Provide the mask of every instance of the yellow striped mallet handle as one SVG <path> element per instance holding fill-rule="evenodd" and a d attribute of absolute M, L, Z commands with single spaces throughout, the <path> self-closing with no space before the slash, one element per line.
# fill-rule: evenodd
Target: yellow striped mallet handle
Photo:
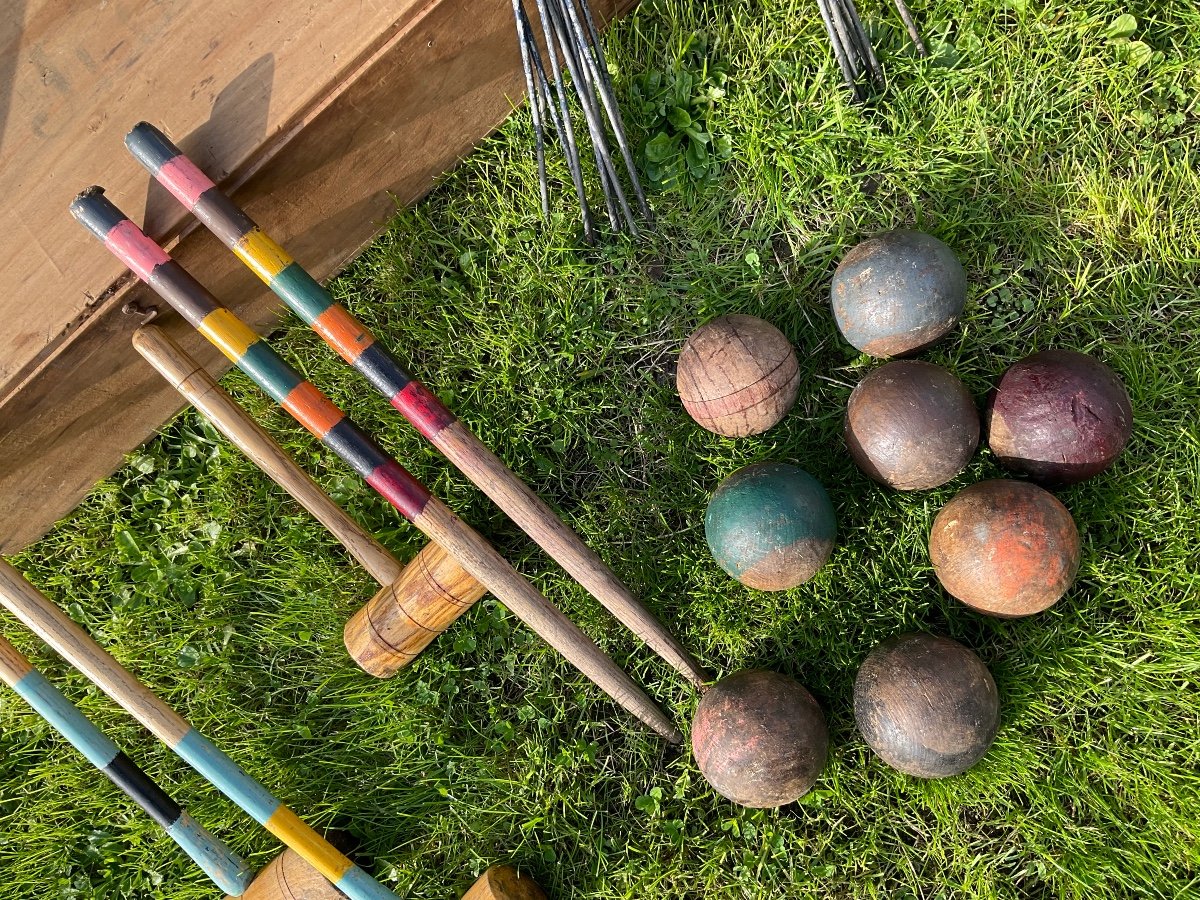
<path fill-rule="evenodd" d="M 347 622 L 343 636 L 348 652 L 365 671 L 377 677 L 390 677 L 410 662 L 485 593 L 485 588 L 436 543 L 429 542 L 406 567 L 351 518 L 207 372 L 157 325 L 145 325 L 133 334 L 133 346 L 199 413 L 316 518 L 380 584 L 382 589 Z"/>
<path fill-rule="evenodd" d="M 306 824 L 139 681 L 9 563 L 0 558 L 0 603 L 57 653 L 87 677 L 183 759 L 281 841 L 295 851 L 352 900 L 399 900 L 393 893 L 376 882 Z"/>

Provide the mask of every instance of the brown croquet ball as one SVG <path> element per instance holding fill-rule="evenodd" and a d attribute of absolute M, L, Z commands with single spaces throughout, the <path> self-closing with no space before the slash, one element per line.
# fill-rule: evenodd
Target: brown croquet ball
<path fill-rule="evenodd" d="M 870 748 L 894 769 L 923 778 L 940 778 L 960 774 L 985 755 L 995 736 L 999 721 L 999 700 L 995 683 L 983 662 L 969 649 L 947 638 L 917 633 L 894 637 L 879 644 L 861 665 L 854 685 L 854 708 L 857 727 Z"/>
<path fill-rule="evenodd" d="M 795 801 L 812 787 L 826 762 L 829 736 L 821 709 L 810 693 L 791 677 L 765 670 L 744 670 L 727 677 L 708 689 L 700 703 L 692 727 L 692 750 L 700 771 L 718 793 L 740 805 L 757 808 L 778 807 Z"/>
<path fill-rule="evenodd" d="M 977 448 L 980 432 L 979 416 L 970 393 L 957 377 L 944 368 L 922 361 L 894 361 L 867 375 L 854 389 L 848 403 L 844 426 L 846 444 L 856 464 L 873 480 L 900 490 L 925 490 L 942 485 L 963 471 Z"/>
<path fill-rule="evenodd" d="M 1081 547 L 1078 530 L 1068 510 L 1054 495 L 1031 483 L 1012 480 L 989 480 L 968 487 L 955 496 L 935 517 L 929 540 L 929 552 L 936 575 L 947 592 L 971 608 L 989 615 L 1008 618 L 1035 614 L 1052 606 L 1069 589 L 1079 566 Z"/>
<path fill-rule="evenodd" d="M 676 376 L 677 389 L 686 410 L 699 425 L 717 434 L 732 437 L 748 436 L 766 431 L 782 419 L 795 403 L 799 385 L 798 363 L 791 343 L 777 328 L 761 319 L 745 315 L 728 315 L 713 320 L 694 331 L 681 349 Z"/>
<path fill-rule="evenodd" d="M 1085 354 L 1066 350 L 1047 350 L 1030 355 L 1006 370 L 984 413 L 988 444 L 1003 465 L 1044 485 L 1057 486 L 1080 482 L 1109 468 L 1131 437 L 1133 417 L 1129 396 L 1119 377 L 1105 364 Z"/>

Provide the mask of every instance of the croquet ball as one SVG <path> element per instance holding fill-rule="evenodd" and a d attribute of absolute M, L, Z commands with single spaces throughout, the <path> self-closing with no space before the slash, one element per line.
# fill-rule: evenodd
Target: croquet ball
<path fill-rule="evenodd" d="M 947 592 L 971 608 L 988 615 L 1009 618 L 1034 614 L 1049 608 L 1068 590 L 1078 569 L 1081 546 L 1078 531 L 1070 513 L 1055 496 L 1034 484 L 1013 480 L 989 480 L 968 487 L 955 496 L 935 517 L 929 540 L 929 552 L 936 575 Z"/>
<path fill-rule="evenodd" d="M 791 343 L 777 328 L 761 319 L 745 315 L 727 315 L 709 322 L 692 333 L 681 350 L 676 375 L 677 389 L 686 410 L 699 425 L 719 435 L 738 437 L 761 433 L 772 427 L 791 409 L 797 397 L 799 382 L 798 363 Z"/>
<path fill-rule="evenodd" d="M 789 589 L 809 580 L 830 557 L 836 532 L 835 512 L 827 493 L 816 479 L 796 466 L 780 463 L 757 463 L 736 471 L 721 483 L 710 502 L 705 515 L 705 535 L 715 560 L 728 574 L 749 587 L 770 591 Z"/>
<path fill-rule="evenodd" d="M 963 471 L 977 448 L 981 423 L 972 397 L 960 380 L 947 370 L 927 362 L 902 360 L 888 363 L 863 378 L 850 395 L 843 429 L 849 452 L 858 466 L 874 480 L 900 490 L 922 490 L 942 485 Z"/>
<path fill-rule="evenodd" d="M 692 724 L 692 749 L 697 765 L 708 782 L 719 794 L 741 805 L 755 808 L 778 807 L 795 801 L 813 786 L 827 759 L 828 734 L 823 714 L 814 697 L 794 679 L 769 670 L 744 670 L 719 681 L 705 692 Z"/>
<path fill-rule="evenodd" d="M 877 235 L 856 245 L 843 259 L 833 277 L 831 292 L 833 314 L 842 336 L 857 349 L 875 357 L 892 357 L 916 352 L 942 339 L 958 322 L 965 304 L 966 276 L 962 266 L 949 246 L 925 233 L 901 229 Z"/>
<path fill-rule="evenodd" d="M 1045 350 L 1027 357 L 1006 370 L 984 413 L 987 442 L 1002 464 L 1045 485 L 1075 484 L 1107 469 L 1130 439 L 1133 417 L 1129 397 L 1119 377 L 1105 364 L 1085 354 L 1066 350 Z"/>
<path fill-rule="evenodd" d="M 924 778 L 942 778 L 963 772 L 985 755 L 995 736 L 999 721 L 999 700 L 996 686 L 986 666 L 972 651 L 952 640 L 921 633 L 896 636 L 877 645 L 859 669 L 854 686 L 854 709 L 857 726 L 868 746 L 889 765 L 904 773 Z"/>

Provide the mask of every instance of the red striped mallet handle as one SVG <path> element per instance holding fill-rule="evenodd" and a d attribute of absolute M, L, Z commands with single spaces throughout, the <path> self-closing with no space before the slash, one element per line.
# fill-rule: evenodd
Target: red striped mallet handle
<path fill-rule="evenodd" d="M 279 356 L 259 336 L 222 304 L 149 238 L 96 187 L 82 192 L 71 205 L 72 214 L 168 303 L 301 424 L 360 474 L 379 494 L 430 538 L 446 549 L 478 581 L 562 655 L 635 716 L 673 743 L 682 742 L 682 735 L 625 672 L 502 558 L 498 552 L 383 450 L 322 393 Z"/>
<path fill-rule="evenodd" d="M 375 337 L 221 191 L 159 130 L 145 122 L 137 124 L 125 140 L 130 151 L 159 181 L 272 289 L 281 299 L 353 367 L 371 382 L 417 429 L 613 615 L 695 685 L 701 686 L 707 677 L 684 647 L 639 601 L 600 558 L 549 507 L 451 413 L 432 392 L 409 375 Z"/>

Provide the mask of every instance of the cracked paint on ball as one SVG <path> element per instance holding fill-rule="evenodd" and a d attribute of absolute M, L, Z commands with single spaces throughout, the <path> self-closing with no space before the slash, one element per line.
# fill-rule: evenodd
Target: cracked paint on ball
<path fill-rule="evenodd" d="M 966 296 L 966 275 L 954 252 L 940 240 L 920 232 L 900 228 L 868 239 L 849 251 L 837 268 L 831 284 L 831 305 L 839 331 L 853 347 L 874 357 L 903 356 L 931 346 L 955 327 L 962 315 Z"/>
<path fill-rule="evenodd" d="M 715 560 L 728 574 L 749 587 L 769 591 L 784 590 L 808 581 L 830 557 L 836 534 L 836 514 L 827 493 L 818 481 L 799 467 L 782 463 L 759 463 L 740 469 L 725 480 L 714 494 L 705 515 L 705 535 Z"/>
<path fill-rule="evenodd" d="M 1046 350 L 1031 355 L 1008 368 L 990 399 L 984 415 L 988 444 L 1003 465 L 1042 484 L 1052 486 L 1075 484 L 1102 472 L 1115 461 L 1132 435 L 1133 415 L 1128 393 L 1118 376 L 1103 363 L 1087 355 L 1070 350 Z"/>

